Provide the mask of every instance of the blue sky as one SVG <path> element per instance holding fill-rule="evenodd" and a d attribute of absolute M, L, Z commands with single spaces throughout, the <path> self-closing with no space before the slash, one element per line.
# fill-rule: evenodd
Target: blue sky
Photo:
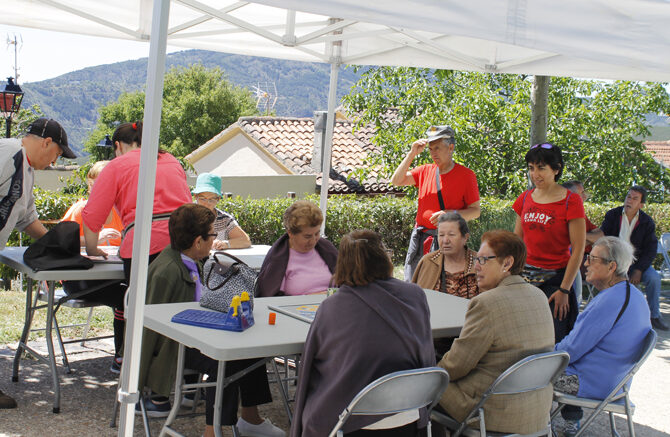
<path fill-rule="evenodd" d="M 14 46 L 6 43 L 8 37 L 12 40 L 15 34 L 19 40 L 18 64 L 19 68 L 19 83 L 34 82 L 59 76 L 63 74 L 90 66 L 105 64 L 147 57 L 149 52 L 149 44 L 146 43 L 63 33 L 26 28 L 0 25 L 0 82 L 4 84 L 7 76 L 14 76 Z M 177 51 L 182 49 L 168 47 L 168 51 Z"/>

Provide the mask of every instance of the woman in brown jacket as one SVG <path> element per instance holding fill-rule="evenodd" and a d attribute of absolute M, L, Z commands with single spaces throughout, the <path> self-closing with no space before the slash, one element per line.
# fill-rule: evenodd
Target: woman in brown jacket
<path fill-rule="evenodd" d="M 419 262 L 411 281 L 425 289 L 431 289 L 469 299 L 479 294 L 474 267 L 474 260 L 476 253 L 472 250 L 467 248 L 466 243 L 469 237 L 469 231 L 466 220 L 456 212 L 451 211 L 441 215 L 438 220 L 438 237 L 439 249 L 424 256 Z"/>
<path fill-rule="evenodd" d="M 526 282 L 519 274 L 524 266 L 527 251 L 521 238 L 508 231 L 499 230 L 484 233 L 476 261 L 476 275 L 481 294 L 471 300 L 465 318 L 465 322 L 459 337 L 438 364 L 450 373 L 450 382 L 441 399 L 440 406 L 456 420 L 462 421 L 494 380 L 512 364 L 530 355 L 553 350 L 554 335 L 553 321 L 548 302 L 542 291 Z M 499 432 L 526 434 L 537 432 L 547 425 L 552 401 L 552 388 L 548 387 L 537 392 L 514 395 L 493 396 L 484 406 L 487 430 Z"/>

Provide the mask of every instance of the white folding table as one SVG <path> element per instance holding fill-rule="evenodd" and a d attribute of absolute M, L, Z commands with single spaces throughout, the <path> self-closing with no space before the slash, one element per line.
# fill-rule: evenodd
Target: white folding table
<path fill-rule="evenodd" d="M 171 322 L 172 316 L 186 309 L 202 309 L 197 302 L 146 305 L 145 309 L 144 326 L 179 343 L 179 347 L 175 393 L 175 399 L 180 399 L 183 374 L 185 347 L 195 348 L 205 355 L 219 362 L 217 374 L 214 416 L 214 430 L 217 436 L 221 436 L 220 417 L 221 413 L 226 361 L 244 359 L 294 355 L 302 352 L 310 324 L 290 316 L 277 313 L 275 325 L 269 325 L 268 320 L 270 311 L 267 306 L 299 304 L 309 305 L 321 303 L 326 297 L 323 293 L 318 295 L 286 296 L 254 299 L 254 313 L 255 325 L 243 332 L 231 332 L 197 327 Z M 434 338 L 458 336 L 463 325 L 469 300 L 430 290 L 425 290 L 431 313 L 431 325 Z M 179 408 L 179 402 L 174 402 L 172 410 L 165 423 L 160 435 L 180 435 L 170 427 L 177 415 Z"/>
<path fill-rule="evenodd" d="M 224 249 L 223 251 L 232 255 L 238 258 L 244 262 L 250 267 L 255 270 L 260 270 L 265 257 L 271 246 L 267 245 L 252 245 L 252 247 L 240 249 Z"/>
<path fill-rule="evenodd" d="M 12 381 L 17 383 L 21 356 L 24 349 L 36 358 L 49 365 L 52 377 L 52 383 L 54 392 L 53 413 L 60 413 L 60 389 L 52 336 L 55 299 L 55 282 L 66 280 L 107 280 L 111 282 L 124 279 L 123 265 L 119 263 L 95 263 L 93 268 L 85 270 L 47 270 L 36 272 L 25 264 L 23 257 L 26 247 L 7 247 L 0 251 L 0 262 L 22 273 L 27 279 L 26 304 L 24 328 L 15 355 L 13 365 Z M 44 356 L 34 349 L 28 346 L 28 337 L 32 323 L 34 311 L 46 307 L 47 312 L 45 332 L 48 356 Z M 33 298 L 34 281 L 48 281 L 47 305 L 37 305 Z M 83 292 L 76 295 L 70 297 L 75 298 Z"/>

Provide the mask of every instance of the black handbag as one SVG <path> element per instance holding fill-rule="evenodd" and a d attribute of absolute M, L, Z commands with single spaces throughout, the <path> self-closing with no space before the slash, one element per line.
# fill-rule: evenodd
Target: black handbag
<path fill-rule="evenodd" d="M 227 312 L 235 295 L 239 296 L 244 292 L 249 293 L 251 309 L 253 306 L 253 295 L 255 282 L 258 275 L 255 271 L 240 259 L 223 251 L 216 251 L 205 263 L 203 269 L 203 275 L 204 283 L 200 306 L 222 312 Z"/>

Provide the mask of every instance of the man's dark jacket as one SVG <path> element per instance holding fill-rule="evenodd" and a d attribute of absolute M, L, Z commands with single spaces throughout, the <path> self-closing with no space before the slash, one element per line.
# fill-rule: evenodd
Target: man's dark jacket
<path fill-rule="evenodd" d="M 640 209 L 638 219 L 630 235 L 630 241 L 634 248 L 636 260 L 629 269 L 629 275 L 635 270 L 639 270 L 643 273 L 647 270 L 652 263 L 657 253 L 657 247 L 658 243 L 655 231 L 655 223 L 652 218 Z M 620 232 L 623 215 L 623 206 L 609 210 L 606 214 L 601 229 L 606 236 L 611 236 L 618 237 Z"/>

